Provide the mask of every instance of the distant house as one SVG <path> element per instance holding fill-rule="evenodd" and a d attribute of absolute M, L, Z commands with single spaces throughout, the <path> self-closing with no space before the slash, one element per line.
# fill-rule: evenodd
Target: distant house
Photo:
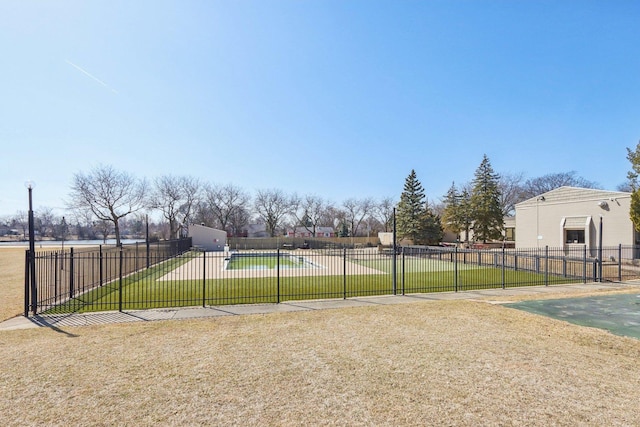
<path fill-rule="evenodd" d="M 224 230 L 220 230 L 202 225 L 192 224 L 188 228 L 188 236 L 192 238 L 192 246 L 202 248 L 207 251 L 223 251 L 225 246 L 227 245 L 227 234 Z"/>
<path fill-rule="evenodd" d="M 248 224 L 247 229 L 246 237 L 251 238 L 265 238 L 270 236 L 266 228 L 266 224 L 262 223 L 258 223 L 254 224 Z"/>
<path fill-rule="evenodd" d="M 592 256 L 602 237 L 602 246 L 633 245 L 639 243 L 638 236 L 630 219 L 630 193 L 571 187 L 564 186 L 550 191 L 516 204 L 516 222 L 515 233 L 516 247 L 521 248 L 544 247 L 586 247 Z M 600 235 L 600 224 L 602 220 L 602 235 Z"/>
<path fill-rule="evenodd" d="M 287 237 L 303 238 L 307 238 L 314 237 L 312 232 L 305 227 L 296 227 L 295 229 L 291 229 L 287 230 Z M 328 227 L 322 226 L 320 227 L 316 227 L 315 237 L 336 237 L 336 233 L 333 227 Z M 313 229 L 310 227 L 311 230 Z"/>

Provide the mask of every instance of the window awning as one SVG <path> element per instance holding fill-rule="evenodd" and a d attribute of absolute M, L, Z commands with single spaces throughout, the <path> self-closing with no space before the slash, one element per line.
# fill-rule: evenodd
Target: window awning
<path fill-rule="evenodd" d="M 563 218 L 564 222 L 563 229 L 584 229 L 588 225 L 591 218 L 590 216 L 578 216 L 574 217 L 567 217 Z"/>

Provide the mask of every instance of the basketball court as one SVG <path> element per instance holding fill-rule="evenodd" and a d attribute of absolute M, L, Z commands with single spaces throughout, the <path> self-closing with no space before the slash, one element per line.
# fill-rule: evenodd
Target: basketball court
<path fill-rule="evenodd" d="M 505 304 L 506 306 L 583 326 L 605 329 L 616 335 L 632 337 L 640 340 L 640 294 L 635 293 L 631 294 L 620 294 L 548 300 L 536 300 Z"/>

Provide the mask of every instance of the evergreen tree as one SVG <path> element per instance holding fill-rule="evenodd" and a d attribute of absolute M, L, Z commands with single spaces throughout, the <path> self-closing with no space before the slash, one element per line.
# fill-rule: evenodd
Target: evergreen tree
<path fill-rule="evenodd" d="M 423 209 L 425 197 L 424 190 L 416 175 L 415 170 L 412 170 L 410 174 L 405 180 L 404 189 L 401 195 L 397 210 L 396 222 L 397 228 L 397 233 L 400 238 L 406 238 L 414 241 L 419 234 L 421 216 Z"/>
<path fill-rule="evenodd" d="M 474 240 L 485 242 L 502 238 L 502 231 L 504 223 L 502 211 L 500 203 L 499 176 L 493 169 L 488 158 L 485 154 L 481 163 L 475 173 L 472 192 L 470 202 L 473 224 Z"/>
<path fill-rule="evenodd" d="M 463 216 L 461 210 L 462 201 L 461 199 L 461 195 L 453 182 L 444 199 L 445 208 L 444 208 L 442 216 L 442 221 L 445 228 L 446 229 L 458 235 L 463 229 Z"/>
<path fill-rule="evenodd" d="M 471 196 L 467 190 L 464 188 L 460 196 L 460 208 L 461 224 L 462 226 L 461 231 L 465 230 L 465 243 L 469 244 L 469 236 L 472 222 L 471 203 Z"/>
<path fill-rule="evenodd" d="M 339 237 L 349 237 L 349 230 L 347 224 L 344 222 L 342 222 L 339 227 L 338 236 Z"/>
<path fill-rule="evenodd" d="M 629 181 L 629 186 L 631 190 L 630 211 L 630 218 L 636 231 L 640 231 L 640 189 L 638 183 L 638 178 L 640 174 L 640 141 L 636 146 L 635 150 L 633 151 L 627 147 L 627 158 L 631 164 L 632 170 L 628 172 L 627 177 Z"/>
<path fill-rule="evenodd" d="M 424 245 L 436 245 L 441 242 L 443 235 L 443 230 L 440 217 L 434 214 L 426 204 L 425 208 L 421 214 L 419 228 L 419 233 L 414 243 Z"/>
<path fill-rule="evenodd" d="M 442 229 L 439 217 L 435 216 L 426 204 L 426 197 L 423 188 L 416 175 L 415 170 L 412 170 L 410 174 L 406 179 L 403 191 L 400 198 L 397 211 L 397 232 L 400 237 L 410 239 L 415 244 L 438 244 L 442 236 Z"/>

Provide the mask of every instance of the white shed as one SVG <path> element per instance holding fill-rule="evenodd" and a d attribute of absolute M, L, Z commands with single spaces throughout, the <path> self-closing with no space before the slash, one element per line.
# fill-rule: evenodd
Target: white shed
<path fill-rule="evenodd" d="M 192 246 L 202 248 L 207 251 L 223 251 L 225 246 L 227 245 L 227 235 L 226 231 L 212 228 L 202 225 L 190 224 L 188 228 L 188 236 L 192 238 Z"/>

